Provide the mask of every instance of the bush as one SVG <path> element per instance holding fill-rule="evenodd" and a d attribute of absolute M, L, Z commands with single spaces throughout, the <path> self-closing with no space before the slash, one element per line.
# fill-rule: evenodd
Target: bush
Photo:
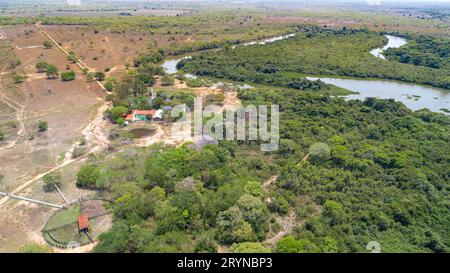
<path fill-rule="evenodd" d="M 53 44 L 49 41 L 44 41 L 43 45 L 45 49 L 51 49 L 53 46 Z"/>
<path fill-rule="evenodd" d="M 105 82 L 104 86 L 108 91 L 112 91 L 114 88 L 114 86 L 119 82 L 113 77 L 108 77 L 106 80 L 106 84 Z"/>
<path fill-rule="evenodd" d="M 60 185 L 62 181 L 62 177 L 60 173 L 56 172 L 57 173 L 49 174 L 48 174 L 43 177 L 44 187 L 44 191 L 49 192 L 53 191 L 56 189 L 55 186 L 59 186 Z"/>
<path fill-rule="evenodd" d="M 72 154 L 72 158 L 77 158 L 83 155 L 87 152 L 87 148 L 85 147 L 77 147 L 73 150 Z"/>
<path fill-rule="evenodd" d="M 81 167 L 77 174 L 77 179 L 76 183 L 77 187 L 84 188 L 96 188 L 100 176 L 100 172 L 98 168 L 92 164 L 88 164 Z"/>
<path fill-rule="evenodd" d="M 77 59 L 77 58 L 74 52 L 69 52 L 68 59 L 70 61 L 73 63 L 76 63 Z"/>
<path fill-rule="evenodd" d="M 46 72 L 48 66 L 48 62 L 47 64 L 46 62 L 41 60 L 36 63 L 36 66 L 35 66 L 38 72 L 38 73 L 42 73 Z"/>
<path fill-rule="evenodd" d="M 119 118 L 115 120 L 116 124 L 118 124 L 120 126 L 124 125 L 125 121 L 123 118 Z"/>
<path fill-rule="evenodd" d="M 68 71 L 66 72 L 62 72 L 61 75 L 61 80 L 64 81 L 70 81 L 75 80 L 76 75 L 74 71 Z"/>
<path fill-rule="evenodd" d="M 94 73 L 94 77 L 95 77 L 97 81 L 102 81 L 104 80 L 106 76 L 105 73 L 98 71 L 100 72 L 96 72 Z"/>
<path fill-rule="evenodd" d="M 37 124 L 39 132 L 43 132 L 48 130 L 48 123 L 45 121 L 38 121 L 38 126 Z"/>
<path fill-rule="evenodd" d="M 4 133 L 0 131 L 0 141 L 3 141 L 4 139 Z"/>
<path fill-rule="evenodd" d="M 128 112 L 128 108 L 123 106 L 118 106 L 111 108 L 109 111 L 109 115 L 112 121 L 117 121 L 117 119 L 122 117 Z"/>
<path fill-rule="evenodd" d="M 58 70 L 56 66 L 54 65 L 48 65 L 46 71 L 47 77 L 50 78 L 54 78 L 58 77 Z"/>
<path fill-rule="evenodd" d="M 13 79 L 14 83 L 21 83 L 25 81 L 25 76 L 18 74 L 13 74 L 12 77 L 12 81 Z"/>
<path fill-rule="evenodd" d="M 165 75 L 161 78 L 161 82 L 163 86 L 169 86 L 173 85 L 175 81 L 174 77 L 173 77 L 169 75 Z"/>

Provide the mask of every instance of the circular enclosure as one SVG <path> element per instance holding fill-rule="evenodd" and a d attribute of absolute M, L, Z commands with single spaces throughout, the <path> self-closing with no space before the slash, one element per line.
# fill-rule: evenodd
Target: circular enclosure
<path fill-rule="evenodd" d="M 56 212 L 48 221 L 42 231 L 44 238 L 51 246 L 61 248 L 69 248 L 86 245 L 94 242 L 99 235 L 109 229 L 112 224 L 112 217 L 110 212 L 105 206 L 109 202 L 101 200 L 85 200 L 69 206 Z M 85 227 L 79 226 L 85 216 L 86 219 L 84 223 Z"/>

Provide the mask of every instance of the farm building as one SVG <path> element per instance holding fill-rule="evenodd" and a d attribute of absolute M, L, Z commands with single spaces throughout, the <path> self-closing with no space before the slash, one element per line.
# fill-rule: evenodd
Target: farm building
<path fill-rule="evenodd" d="M 153 109 L 151 110 L 133 110 L 132 113 L 127 115 L 125 119 L 125 120 L 129 122 L 146 121 L 152 120 L 155 115 L 157 111 L 158 110 Z"/>
<path fill-rule="evenodd" d="M 79 216 L 78 221 L 78 227 L 79 233 L 85 233 L 89 232 L 89 219 L 87 214 L 83 214 Z"/>

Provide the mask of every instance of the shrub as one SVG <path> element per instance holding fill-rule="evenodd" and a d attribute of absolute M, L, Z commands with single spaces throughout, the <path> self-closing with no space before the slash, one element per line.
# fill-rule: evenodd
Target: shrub
<path fill-rule="evenodd" d="M 77 58 L 74 52 L 69 52 L 68 59 L 70 61 L 74 63 L 76 63 L 77 59 Z"/>
<path fill-rule="evenodd" d="M 95 166 L 91 164 L 89 164 L 81 167 L 77 174 L 77 179 L 76 183 L 77 187 L 84 188 L 96 188 L 100 175 L 100 173 L 99 169 Z"/>
<path fill-rule="evenodd" d="M 48 65 L 46 71 L 47 77 L 50 78 L 54 78 L 58 77 L 58 68 L 54 65 Z"/>
<path fill-rule="evenodd" d="M 48 174 L 43 177 L 44 187 L 44 191 L 49 192 L 53 191 L 56 189 L 55 186 L 59 186 L 60 185 L 62 181 L 62 177 L 60 173 L 56 172 L 57 173 L 49 174 Z"/>
<path fill-rule="evenodd" d="M 41 60 L 37 62 L 35 68 L 36 66 L 36 68 L 38 72 L 38 73 L 42 73 L 46 72 L 48 65 L 49 64 L 44 61 Z"/>
<path fill-rule="evenodd" d="M 46 49 L 50 49 L 54 46 L 53 45 L 50 41 L 44 41 L 43 44 L 44 48 Z"/>
<path fill-rule="evenodd" d="M 112 120 L 115 121 L 119 118 L 124 116 L 128 111 L 128 108 L 123 106 L 118 106 L 111 108 L 109 111 L 109 115 Z"/>
<path fill-rule="evenodd" d="M 64 81 L 70 81 L 75 80 L 76 75 L 74 71 L 70 70 L 72 71 L 62 72 L 61 75 L 61 80 Z"/>
<path fill-rule="evenodd" d="M 169 75 L 165 75 L 161 78 L 161 82 L 163 86 L 169 86 L 173 85 L 175 81 L 174 77 L 173 77 Z"/>
<path fill-rule="evenodd" d="M 4 133 L 0 131 L 0 141 L 3 141 L 4 139 Z"/>
<path fill-rule="evenodd" d="M 25 76 L 18 74 L 13 74 L 12 77 L 12 81 L 13 79 L 14 83 L 21 83 L 25 81 Z"/>
<path fill-rule="evenodd" d="M 125 121 L 124 119 L 120 117 L 121 118 L 116 119 L 115 121 L 117 124 L 121 126 L 124 125 Z"/>
<path fill-rule="evenodd" d="M 104 80 L 106 76 L 105 73 L 99 71 L 94 73 L 94 77 L 95 77 L 97 81 L 102 81 Z"/>
<path fill-rule="evenodd" d="M 38 126 L 37 124 L 39 132 L 43 132 L 48 130 L 48 123 L 45 121 L 38 121 Z"/>
<path fill-rule="evenodd" d="M 87 148 L 85 147 L 78 147 L 74 148 L 74 149 L 72 153 L 72 158 L 74 159 L 79 157 L 85 154 L 86 154 L 87 150 Z"/>
<path fill-rule="evenodd" d="M 115 85 L 117 84 L 117 80 L 113 77 L 108 77 L 105 82 L 104 86 L 108 91 L 112 91 L 113 90 Z"/>

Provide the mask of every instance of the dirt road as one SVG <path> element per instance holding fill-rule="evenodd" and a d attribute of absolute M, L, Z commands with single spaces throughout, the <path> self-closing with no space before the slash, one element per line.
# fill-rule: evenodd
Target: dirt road
<path fill-rule="evenodd" d="M 18 187 L 11 191 L 12 194 L 18 194 L 31 185 L 46 175 L 54 172 L 74 162 L 82 160 L 90 153 L 98 151 L 102 148 L 108 147 L 109 141 L 106 136 L 104 136 L 102 128 L 103 128 L 105 121 L 103 117 L 103 112 L 110 106 L 110 102 L 104 102 L 97 110 L 97 112 L 91 122 L 83 129 L 82 133 L 84 137 L 93 147 L 83 156 L 76 158 L 77 159 L 72 158 L 72 154 L 75 148 L 79 146 L 80 142 L 75 142 L 65 154 L 63 161 L 53 168 L 45 172 L 41 173 L 26 181 Z M 4 101 L 9 106 L 17 111 L 17 120 L 20 124 L 20 128 L 18 134 L 20 136 L 25 134 L 25 126 L 23 120 L 25 112 L 25 107 L 19 103 L 1 93 L 0 94 L 0 100 Z M 37 23 L 36 27 L 56 45 L 61 51 L 67 55 L 70 54 L 62 47 Z M 0 208 L 9 200 L 9 197 L 3 197 L 0 201 Z M 1 149 L 11 148 L 16 145 L 17 140 L 13 143 L 11 143 Z M 77 60 L 76 63 L 82 70 L 86 67 Z M 101 82 L 97 81 L 100 87 L 106 92 L 108 92 Z"/>

